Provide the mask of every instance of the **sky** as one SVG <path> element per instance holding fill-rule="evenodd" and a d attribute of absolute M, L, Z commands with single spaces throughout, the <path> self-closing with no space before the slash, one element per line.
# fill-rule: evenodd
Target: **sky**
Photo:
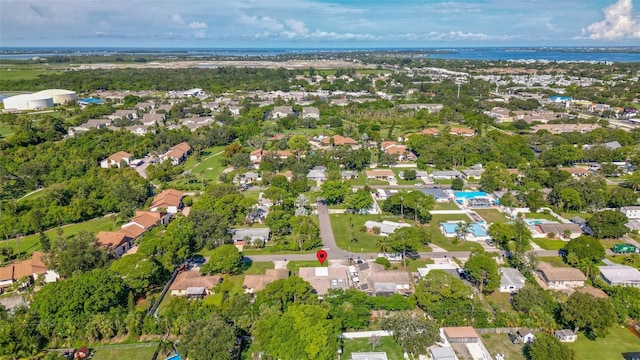
<path fill-rule="evenodd" d="M 487 46 L 610 46 L 640 45 L 640 0 L 608 0 L 451 0 L 447 1 L 419 0 L 86 0 L 0 0 L 0 47 L 173 47 L 196 48 L 358 48 L 391 47 L 399 48 Z"/>

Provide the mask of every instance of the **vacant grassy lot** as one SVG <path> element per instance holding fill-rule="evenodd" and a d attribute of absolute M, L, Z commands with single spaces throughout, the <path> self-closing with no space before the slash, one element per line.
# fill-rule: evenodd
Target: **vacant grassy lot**
<path fill-rule="evenodd" d="M 434 264 L 433 260 L 429 259 L 408 259 L 407 262 L 407 271 L 412 272 L 417 272 L 417 269 L 423 267 L 427 264 Z"/>
<path fill-rule="evenodd" d="M 513 309 L 510 302 L 511 294 L 509 293 L 502 293 L 498 291 L 494 291 L 492 294 L 485 296 L 487 300 L 497 306 L 504 311 L 512 311 Z"/>
<path fill-rule="evenodd" d="M 389 360 L 404 360 L 402 348 L 398 345 L 392 337 L 381 337 L 381 344 L 375 347 L 375 352 L 386 352 Z M 351 359 L 351 354 L 354 352 L 371 352 L 373 349 L 369 343 L 369 339 L 352 339 L 344 341 L 343 352 L 342 359 Z"/>
<path fill-rule="evenodd" d="M 560 240 L 549 239 L 543 238 L 536 238 L 532 241 L 541 247 L 546 250 L 559 250 L 565 247 L 568 242 Z"/>
<path fill-rule="evenodd" d="M 58 72 L 56 70 L 40 67 L 28 67 L 16 65 L 10 65 L 12 66 L 0 67 L 0 78 L 4 80 L 29 80 L 34 79 L 42 75 L 53 74 Z"/>
<path fill-rule="evenodd" d="M 637 268 L 640 269 L 640 255 L 636 254 L 631 254 L 629 255 L 612 255 L 606 256 L 606 258 L 616 263 L 626 265 L 632 266 Z"/>
<path fill-rule="evenodd" d="M 525 213 L 525 217 L 528 219 L 544 219 L 552 221 L 558 222 L 558 219 L 551 215 L 552 214 L 536 213 Z"/>
<path fill-rule="evenodd" d="M 434 210 L 460 210 L 460 208 L 453 202 L 447 202 L 445 203 L 435 203 L 433 211 Z"/>
<path fill-rule="evenodd" d="M 570 265 L 566 264 L 563 260 L 563 258 L 558 256 L 559 257 L 538 257 L 539 261 L 547 262 L 548 263 L 555 267 L 570 267 Z"/>
<path fill-rule="evenodd" d="M 583 334 L 579 333 L 577 341 L 573 343 L 568 344 L 571 349 L 575 352 L 576 359 L 583 360 L 614 360 L 623 359 L 623 353 L 628 352 L 640 351 L 640 340 L 626 328 L 616 327 L 611 329 L 608 335 L 604 338 L 599 338 L 595 340 L 588 340 Z"/>
<path fill-rule="evenodd" d="M 265 274 L 266 270 L 269 269 L 273 269 L 274 267 L 274 263 L 272 262 L 252 262 L 249 268 L 243 272 L 246 275 L 261 275 Z"/>
<path fill-rule="evenodd" d="M 350 251 L 355 253 L 360 252 L 378 252 L 377 243 L 382 237 L 361 231 L 366 221 L 380 221 L 384 220 L 393 221 L 399 221 L 401 218 L 394 216 L 368 215 L 341 215 L 330 215 L 333 232 L 337 245 L 342 249 Z M 351 241 L 352 235 L 358 241 Z"/>
<path fill-rule="evenodd" d="M 12 135 L 14 131 L 12 127 L 10 125 L 0 124 L 0 138 L 7 137 L 11 136 Z"/>
<path fill-rule="evenodd" d="M 511 221 L 505 214 L 501 213 L 497 210 L 493 209 L 479 209 L 481 210 L 476 210 L 474 211 L 483 218 L 488 224 L 497 223 L 502 223 Z"/>
<path fill-rule="evenodd" d="M 142 344 L 128 345 L 115 345 L 95 348 L 95 354 L 93 357 L 94 360 L 111 360 L 130 359 L 151 360 L 157 347 L 158 343 L 140 343 Z"/>
<path fill-rule="evenodd" d="M 287 267 L 290 271 L 292 275 L 297 275 L 299 268 L 304 267 L 319 267 L 321 266 L 318 260 L 301 260 L 299 261 L 290 261 L 287 263 Z M 328 266 L 328 262 L 325 262 L 324 266 L 326 267 Z"/>
<path fill-rule="evenodd" d="M 82 231 L 88 231 L 95 234 L 99 231 L 109 231 L 114 230 L 113 223 L 109 216 L 107 216 L 80 223 L 68 225 L 62 227 L 63 232 L 62 236 L 67 237 L 74 235 Z M 27 256 L 41 248 L 38 234 L 34 234 L 23 238 L 20 241 L 20 249 L 21 253 Z M 0 241 L 0 247 L 9 246 L 14 249 L 14 255 L 17 251 L 17 243 L 14 238 L 8 241 Z M 58 236 L 57 231 L 59 229 L 52 229 L 45 232 L 46 235 L 51 239 Z"/>
<path fill-rule="evenodd" d="M 216 181 L 224 169 L 224 167 L 221 162 L 222 157 L 223 145 L 218 147 L 214 147 L 201 151 L 200 160 L 199 164 L 192 154 L 193 161 L 192 159 L 190 164 L 189 161 L 185 165 L 185 169 L 191 170 L 191 173 L 199 179 L 203 178 L 210 181 Z"/>
<path fill-rule="evenodd" d="M 505 354 L 505 359 L 514 360 L 525 360 L 523 352 L 523 348 L 522 344 L 515 345 L 511 343 L 509 339 L 507 334 L 486 334 L 482 336 L 482 341 L 491 355 L 501 354 Z"/>

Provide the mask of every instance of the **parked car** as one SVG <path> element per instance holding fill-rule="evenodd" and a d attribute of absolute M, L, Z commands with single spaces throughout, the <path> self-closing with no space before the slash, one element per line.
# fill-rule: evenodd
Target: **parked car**
<path fill-rule="evenodd" d="M 508 336 L 510 340 L 513 344 L 519 344 L 519 340 L 517 336 L 515 334 L 511 333 L 509 333 Z"/>
<path fill-rule="evenodd" d="M 486 242 L 488 246 L 493 247 L 494 245 L 493 241 L 491 239 L 487 239 L 489 240 L 486 240 Z"/>

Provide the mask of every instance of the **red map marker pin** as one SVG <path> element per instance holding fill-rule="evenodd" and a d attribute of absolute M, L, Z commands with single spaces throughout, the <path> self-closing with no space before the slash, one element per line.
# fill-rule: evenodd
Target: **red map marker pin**
<path fill-rule="evenodd" d="M 322 267 L 328 256 L 327 252 L 325 250 L 321 250 L 316 253 L 317 258 L 321 265 Z"/>

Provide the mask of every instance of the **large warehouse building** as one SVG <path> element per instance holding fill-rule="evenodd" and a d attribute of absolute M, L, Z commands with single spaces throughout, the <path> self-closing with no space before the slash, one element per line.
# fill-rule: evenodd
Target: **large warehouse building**
<path fill-rule="evenodd" d="M 57 104 L 64 104 L 70 101 L 75 101 L 77 97 L 76 93 L 72 91 L 60 89 L 51 89 L 29 94 L 23 94 L 10 97 L 3 99 L 4 108 L 7 110 L 37 110 L 51 107 Z"/>

